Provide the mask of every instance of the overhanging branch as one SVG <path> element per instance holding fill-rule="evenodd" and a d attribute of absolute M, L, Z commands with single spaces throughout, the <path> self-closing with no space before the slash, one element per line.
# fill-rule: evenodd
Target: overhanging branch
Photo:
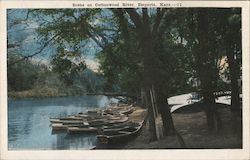
<path fill-rule="evenodd" d="M 125 10 L 129 15 L 132 21 L 135 25 L 137 29 L 138 29 L 142 28 L 143 24 L 141 17 L 136 11 L 135 9 L 125 9 Z"/>
<path fill-rule="evenodd" d="M 166 10 L 167 9 L 157 8 L 157 11 L 155 21 L 152 29 L 152 33 L 157 33 L 158 30 L 164 15 L 164 14 Z"/>
<path fill-rule="evenodd" d="M 50 43 L 52 41 L 59 35 L 57 34 L 55 35 L 49 40 L 42 45 L 44 46 L 41 46 L 39 50 L 36 52 L 30 55 L 24 56 L 20 59 L 11 63 L 7 64 L 10 66 L 20 62 L 29 58 L 31 58 L 41 53 Z"/>

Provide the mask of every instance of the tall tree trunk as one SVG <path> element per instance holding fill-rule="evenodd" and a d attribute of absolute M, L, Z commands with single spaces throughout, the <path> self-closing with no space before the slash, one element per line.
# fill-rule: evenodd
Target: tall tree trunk
<path fill-rule="evenodd" d="M 240 103 L 239 92 L 238 79 L 240 78 L 239 76 L 237 64 L 236 59 L 234 57 L 234 48 L 232 47 L 229 48 L 231 49 L 227 51 L 227 56 L 229 63 L 229 67 L 231 83 L 231 111 L 234 112 L 239 112 L 240 110 Z"/>
<path fill-rule="evenodd" d="M 154 80 L 153 78 L 155 73 L 154 68 L 155 70 L 154 63 L 154 56 L 152 38 L 150 32 L 149 26 L 144 26 L 143 29 L 141 37 L 142 38 L 141 41 L 143 55 L 144 69 L 144 85 L 146 96 L 147 101 L 148 103 L 146 104 L 148 108 L 148 115 L 150 136 L 150 140 L 153 141 L 157 139 L 156 133 L 155 118 L 153 112 L 153 108 L 150 102 L 150 90 L 153 84 L 154 84 Z"/>
<path fill-rule="evenodd" d="M 206 107 L 206 111 L 207 123 L 209 130 L 217 130 L 219 129 L 221 125 L 221 121 L 219 116 L 215 107 L 215 101 L 214 97 L 213 90 L 214 87 L 212 82 L 213 80 L 213 73 L 214 75 L 212 68 L 211 57 L 212 57 L 209 52 L 209 43 L 208 38 L 209 30 L 208 25 L 209 27 L 208 15 L 208 11 L 206 10 L 200 9 L 198 12 L 198 31 L 199 49 L 197 53 L 197 59 L 196 61 L 198 65 L 197 64 L 197 69 L 201 84 L 201 90 L 203 97 L 203 102 Z"/>
<path fill-rule="evenodd" d="M 154 49 L 154 44 L 156 43 L 152 35 L 158 35 L 154 33 L 156 30 L 153 33 L 151 30 L 148 13 L 146 8 L 142 8 L 142 16 L 141 16 L 133 9 L 126 9 L 126 11 L 135 25 L 138 33 L 141 47 L 143 55 L 144 73 L 144 87 L 147 101 L 149 102 L 150 98 L 150 89 L 151 87 L 156 85 L 156 79 L 163 79 L 163 77 L 159 77 L 157 74 L 156 57 L 156 55 Z M 168 97 L 162 97 L 158 98 L 159 95 L 157 90 L 155 94 L 158 105 L 156 106 L 160 106 L 160 110 L 162 117 L 166 134 L 170 134 L 172 132 L 173 124 L 172 118 L 171 115 L 168 104 L 166 102 L 166 98 Z M 149 113 L 149 121 L 150 125 L 149 128 L 151 135 L 151 140 L 156 140 L 156 134 L 155 121 L 153 113 L 153 109 L 150 103 L 147 104 L 147 105 Z"/>
<path fill-rule="evenodd" d="M 165 136 L 174 135 L 175 133 L 175 129 L 172 117 L 170 110 L 170 108 L 168 104 L 166 91 L 164 91 L 162 87 L 161 88 L 159 84 L 156 84 L 157 88 L 156 90 L 157 96 L 156 94 L 157 100 L 157 105 L 161 114 L 161 118 L 163 123 L 163 135 Z"/>

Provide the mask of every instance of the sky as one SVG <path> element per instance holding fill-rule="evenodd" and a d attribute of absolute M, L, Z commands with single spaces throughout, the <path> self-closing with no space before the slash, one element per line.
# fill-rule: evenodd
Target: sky
<path fill-rule="evenodd" d="M 39 21 L 36 20 L 29 16 L 27 19 L 26 15 L 27 17 L 27 10 L 25 9 L 9 9 L 8 12 L 7 20 L 8 32 L 7 30 L 8 36 L 8 43 L 11 44 L 17 43 L 21 45 L 13 49 L 8 49 L 8 54 L 11 53 L 17 53 L 23 55 L 30 55 L 38 51 L 41 46 L 39 39 L 39 36 L 36 30 L 39 26 Z M 86 65 L 91 69 L 96 72 L 98 71 L 99 64 L 96 58 L 95 59 L 95 54 L 100 51 L 100 49 L 93 41 L 89 41 L 87 45 L 85 47 L 84 56 Z M 33 61 L 39 62 L 40 63 L 49 64 L 49 61 L 52 55 L 56 52 L 56 48 L 52 44 L 47 47 L 38 55 L 34 57 L 32 57 Z"/>

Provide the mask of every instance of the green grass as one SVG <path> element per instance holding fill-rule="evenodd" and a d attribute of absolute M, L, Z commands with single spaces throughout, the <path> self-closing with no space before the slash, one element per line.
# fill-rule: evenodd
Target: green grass
<path fill-rule="evenodd" d="M 34 98 L 51 97 L 58 97 L 69 96 L 84 95 L 85 93 L 83 90 L 81 93 L 81 91 L 73 89 L 60 89 L 56 88 L 42 87 L 36 87 L 34 88 L 29 90 L 23 91 L 18 91 L 20 92 L 14 91 L 8 92 L 8 97 L 16 99 L 23 98 Z"/>

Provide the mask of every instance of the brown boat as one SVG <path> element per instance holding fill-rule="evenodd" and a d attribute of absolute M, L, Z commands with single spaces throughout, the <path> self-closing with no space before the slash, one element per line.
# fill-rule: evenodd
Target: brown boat
<path fill-rule="evenodd" d="M 67 129 L 68 133 L 72 133 L 70 134 L 75 133 L 94 133 L 98 131 L 98 128 L 94 127 L 68 127 Z"/>
<path fill-rule="evenodd" d="M 87 123 L 75 124 L 71 124 L 57 123 L 52 123 L 51 126 L 53 130 L 67 130 L 69 126 L 70 127 L 89 127 L 89 124 Z"/>
<path fill-rule="evenodd" d="M 117 143 L 127 141 L 132 139 L 136 137 L 141 129 L 143 125 L 143 122 L 139 122 L 141 123 L 137 123 L 137 125 L 118 128 L 115 128 L 111 130 L 104 130 L 102 134 L 97 135 L 97 138 L 100 143 L 107 144 Z"/>
<path fill-rule="evenodd" d="M 50 121 L 52 124 L 55 123 L 71 124 L 83 124 L 83 120 L 69 120 L 55 119 L 50 119 Z"/>

